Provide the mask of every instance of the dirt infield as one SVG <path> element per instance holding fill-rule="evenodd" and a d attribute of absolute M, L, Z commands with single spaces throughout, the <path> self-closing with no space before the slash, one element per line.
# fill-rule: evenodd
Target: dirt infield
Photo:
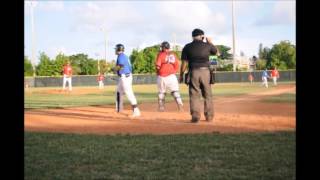
<path fill-rule="evenodd" d="M 206 122 L 202 116 L 200 123 L 196 124 L 190 123 L 189 104 L 185 102 L 184 112 L 177 112 L 176 104 L 172 103 L 166 104 L 166 112 L 157 112 L 157 104 L 148 103 L 144 103 L 140 105 L 142 116 L 136 119 L 131 119 L 127 116 L 131 114 L 130 106 L 125 106 L 125 111 L 119 114 L 115 112 L 114 106 L 96 106 L 58 109 L 47 109 L 25 110 L 25 131 L 85 133 L 96 134 L 179 134 L 202 133 L 213 133 L 211 132 L 224 133 L 257 132 L 264 131 L 295 130 L 296 124 L 296 116 L 295 118 L 296 107 L 294 103 L 266 103 L 261 101 L 262 98 L 266 98 L 270 96 L 288 92 L 295 93 L 295 85 L 286 85 L 267 92 L 259 93 L 254 93 L 242 96 L 224 97 L 214 97 L 215 120 L 211 123 Z M 51 93 L 59 93 L 58 91 Z M 87 93 L 87 90 L 82 91 Z"/>

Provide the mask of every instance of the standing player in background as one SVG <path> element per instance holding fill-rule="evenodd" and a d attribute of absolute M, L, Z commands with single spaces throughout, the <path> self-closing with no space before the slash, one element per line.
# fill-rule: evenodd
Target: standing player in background
<path fill-rule="evenodd" d="M 164 106 L 165 102 L 166 90 L 169 89 L 177 104 L 179 111 L 183 111 L 183 105 L 181 97 L 179 91 L 179 84 L 176 75 L 177 71 L 179 67 L 179 60 L 174 53 L 170 52 L 170 45 L 168 42 L 164 41 L 161 45 L 161 51 L 158 53 L 155 65 L 156 65 L 157 75 L 158 97 L 159 112 L 160 111 L 164 111 L 165 107 Z"/>
<path fill-rule="evenodd" d="M 250 84 L 252 84 L 254 79 L 253 75 L 251 74 L 253 73 L 249 73 L 248 79 L 250 82 Z"/>
<path fill-rule="evenodd" d="M 130 117 L 136 117 L 140 116 L 140 111 L 138 107 L 136 98 L 133 92 L 132 85 L 132 69 L 130 61 L 128 57 L 124 53 L 124 46 L 121 44 L 117 44 L 115 48 L 115 52 L 118 56 L 117 58 L 115 70 L 116 70 L 119 77 L 117 88 L 116 107 L 117 112 L 119 112 L 123 110 L 123 98 L 124 94 L 126 95 L 132 106 L 133 112 L 132 116 Z"/>
<path fill-rule="evenodd" d="M 104 75 L 105 74 L 99 73 L 98 78 L 97 76 L 97 80 L 99 84 L 99 89 L 103 89 L 104 87 L 104 82 L 103 82 L 105 78 Z"/>
<path fill-rule="evenodd" d="M 271 72 L 271 76 L 273 80 L 274 85 L 276 86 L 277 84 L 277 80 L 280 76 L 278 71 L 275 66 L 274 68 Z"/>
<path fill-rule="evenodd" d="M 69 91 L 72 91 L 72 68 L 70 64 L 70 62 L 66 62 L 68 63 L 65 65 L 64 64 L 63 71 L 63 90 L 67 89 L 66 88 L 66 83 L 68 82 Z"/>
<path fill-rule="evenodd" d="M 24 85 L 26 85 L 23 87 L 28 88 L 29 88 L 29 83 L 26 81 L 24 81 Z"/>
<path fill-rule="evenodd" d="M 264 87 L 268 88 L 268 78 L 270 78 L 270 75 L 269 77 L 268 73 L 266 68 L 262 73 L 262 86 L 266 86 Z"/>

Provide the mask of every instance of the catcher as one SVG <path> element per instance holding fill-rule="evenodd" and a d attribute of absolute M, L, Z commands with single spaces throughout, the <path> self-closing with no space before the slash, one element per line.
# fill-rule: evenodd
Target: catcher
<path fill-rule="evenodd" d="M 178 108 L 179 111 L 183 111 L 183 105 L 181 97 L 179 91 L 179 84 L 176 75 L 177 71 L 179 67 L 179 60 L 174 53 L 170 52 L 170 44 L 166 41 L 165 41 L 161 43 L 161 51 L 158 53 L 157 58 L 155 63 L 157 72 L 157 76 L 158 96 L 158 106 L 159 104 L 158 110 L 162 112 L 165 108 L 164 106 L 165 102 L 166 90 L 169 89 L 177 104 Z"/>

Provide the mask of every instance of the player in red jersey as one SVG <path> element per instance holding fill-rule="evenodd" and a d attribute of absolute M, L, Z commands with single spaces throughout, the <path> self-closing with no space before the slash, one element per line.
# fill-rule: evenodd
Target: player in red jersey
<path fill-rule="evenodd" d="M 274 85 L 276 86 L 277 84 L 277 79 L 280 78 L 280 75 L 277 69 L 276 68 L 275 66 L 274 68 L 271 72 L 271 76 L 273 80 Z"/>
<path fill-rule="evenodd" d="M 68 61 L 66 65 L 64 65 L 63 70 L 63 90 L 65 90 L 67 81 L 68 83 L 69 91 L 72 91 L 72 68 L 69 62 Z"/>
<path fill-rule="evenodd" d="M 104 74 L 100 73 L 99 72 L 99 77 L 98 75 L 97 80 L 99 84 L 99 89 L 103 89 L 104 87 L 104 78 L 105 80 Z"/>
<path fill-rule="evenodd" d="M 164 107 L 165 101 L 166 90 L 169 89 L 177 104 L 179 111 L 183 111 L 183 105 L 182 100 L 180 96 L 179 89 L 179 85 L 176 74 L 179 67 L 179 60 L 174 53 L 170 52 L 170 45 L 168 42 L 164 41 L 161 45 L 161 51 L 158 53 L 156 61 L 157 77 L 158 92 L 160 93 L 158 95 L 159 111 L 164 111 Z"/>

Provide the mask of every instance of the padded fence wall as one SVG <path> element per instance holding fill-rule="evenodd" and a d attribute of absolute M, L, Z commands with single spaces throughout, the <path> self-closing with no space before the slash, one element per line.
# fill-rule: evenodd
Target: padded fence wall
<path fill-rule="evenodd" d="M 62 86 L 63 77 L 24 77 L 25 81 L 24 83 L 30 87 L 51 87 Z M 216 83 L 235 82 L 248 82 L 248 76 L 250 72 L 216 72 Z M 72 86 L 98 86 L 97 76 L 90 75 L 90 76 L 83 75 L 81 76 L 72 76 Z M 157 84 L 157 78 L 155 74 L 146 74 L 140 75 L 136 74 L 138 75 L 133 75 L 133 84 Z M 296 70 L 288 70 L 286 71 L 279 71 L 280 75 L 280 79 L 278 81 L 296 81 Z M 107 75 L 104 81 L 105 85 L 116 85 L 117 76 L 113 75 Z M 261 82 L 262 71 L 254 71 L 253 74 L 255 82 Z M 271 73 L 269 70 L 269 74 Z"/>

